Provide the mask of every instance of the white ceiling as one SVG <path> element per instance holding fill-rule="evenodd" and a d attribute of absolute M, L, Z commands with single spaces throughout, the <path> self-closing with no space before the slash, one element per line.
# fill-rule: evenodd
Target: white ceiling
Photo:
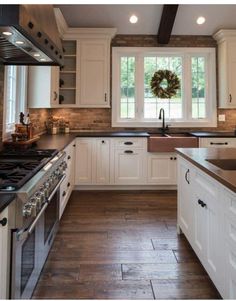
<path fill-rule="evenodd" d="M 118 30 L 117 34 L 157 34 L 157 32 L 161 16 L 163 5 L 72 5 L 54 5 L 60 8 L 67 22 L 69 27 L 116 27 Z M 180 5 L 178 10 L 173 29 L 172 34 L 179 35 L 211 35 L 219 29 L 221 28 L 230 29 L 236 28 L 236 5 Z M 129 15 L 136 14 L 139 19 L 137 24 L 129 24 Z M 196 24 L 196 18 L 203 15 L 206 19 L 206 23 L 200 26 Z"/>

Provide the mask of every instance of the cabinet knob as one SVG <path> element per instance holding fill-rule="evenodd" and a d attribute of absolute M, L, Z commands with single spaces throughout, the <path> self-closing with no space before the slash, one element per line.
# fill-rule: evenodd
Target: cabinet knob
<path fill-rule="evenodd" d="M 75 143 L 73 146 L 74 147 L 76 147 Z"/>
<path fill-rule="evenodd" d="M 71 158 L 70 154 L 67 158 L 69 161 Z"/>
<path fill-rule="evenodd" d="M 71 183 L 70 185 L 70 182 L 68 182 L 67 187 L 70 187 Z"/>
<path fill-rule="evenodd" d="M 3 227 L 7 225 L 7 218 L 2 218 L 4 219 L 0 220 L 0 223 Z"/>
<path fill-rule="evenodd" d="M 177 160 L 177 157 L 174 157 L 174 160 Z"/>
<path fill-rule="evenodd" d="M 64 197 L 66 194 L 65 190 L 64 192 L 63 190 L 62 196 Z"/>
<path fill-rule="evenodd" d="M 103 140 L 100 142 L 103 144 L 105 144 L 105 141 Z"/>
<path fill-rule="evenodd" d="M 54 101 L 56 101 L 58 96 L 57 92 L 55 90 L 54 92 Z"/>
<path fill-rule="evenodd" d="M 203 207 L 206 207 L 206 202 L 205 204 L 202 200 L 198 199 L 198 203 L 201 207 L 205 208 Z"/>
<path fill-rule="evenodd" d="M 170 157 L 170 160 L 173 160 L 173 157 Z"/>

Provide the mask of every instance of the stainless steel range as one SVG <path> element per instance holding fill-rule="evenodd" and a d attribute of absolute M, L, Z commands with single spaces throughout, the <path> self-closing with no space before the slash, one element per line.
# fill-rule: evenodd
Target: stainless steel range
<path fill-rule="evenodd" d="M 30 299 L 53 241 L 58 228 L 59 214 L 59 208 L 60 186 L 64 179 L 67 166 L 64 152 L 57 153 L 50 151 L 51 157 L 43 152 L 37 156 L 34 154 L 21 156 L 17 159 L 17 155 L 4 154 L 9 158 L 1 159 L 4 155 L 0 153 L 0 179 L 2 179 L 1 168 L 1 161 L 6 163 L 7 168 L 8 178 L 7 182 L 2 181 L 2 190 L 15 190 L 16 195 L 15 208 L 15 216 L 14 225 L 12 230 L 11 287 L 11 299 Z M 14 181 L 9 181 L 9 176 L 14 175 Z M 12 163 L 16 164 L 12 168 L 8 168 Z M 29 169 L 24 167 L 29 165 L 34 167 Z M 17 187 L 24 182 L 26 183 L 20 188 Z M 16 178 L 16 174 L 21 175 Z M 20 178 L 20 182 L 15 180 Z M 24 176 L 21 176 L 23 172 Z"/>

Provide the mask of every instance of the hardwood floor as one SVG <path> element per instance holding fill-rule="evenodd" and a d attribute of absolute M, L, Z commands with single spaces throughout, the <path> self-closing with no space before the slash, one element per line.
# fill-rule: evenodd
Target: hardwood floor
<path fill-rule="evenodd" d="M 110 191 L 80 192 L 73 192 L 60 224 L 60 228 L 32 298 L 39 299 L 186 299 L 219 299 L 220 296 L 184 236 L 176 235 L 176 192 L 162 192 L 154 191 L 142 192 L 138 191 L 132 192 Z"/>

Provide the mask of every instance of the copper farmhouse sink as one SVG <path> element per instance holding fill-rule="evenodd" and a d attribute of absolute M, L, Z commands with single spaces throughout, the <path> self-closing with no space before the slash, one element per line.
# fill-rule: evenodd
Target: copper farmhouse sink
<path fill-rule="evenodd" d="M 150 137 L 148 137 L 148 152 L 174 152 L 176 147 L 177 148 L 193 148 L 198 147 L 198 138 L 196 137 L 192 137 L 191 135 L 183 133 L 177 134 L 179 133 L 175 134 L 150 134 Z"/>

